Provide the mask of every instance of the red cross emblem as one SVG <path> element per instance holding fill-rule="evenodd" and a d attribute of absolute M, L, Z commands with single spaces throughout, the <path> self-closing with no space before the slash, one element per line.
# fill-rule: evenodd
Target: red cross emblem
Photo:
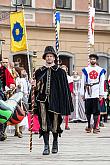
<path fill-rule="evenodd" d="M 89 75 L 90 79 L 96 79 L 98 77 L 98 73 L 94 70 L 90 72 Z"/>

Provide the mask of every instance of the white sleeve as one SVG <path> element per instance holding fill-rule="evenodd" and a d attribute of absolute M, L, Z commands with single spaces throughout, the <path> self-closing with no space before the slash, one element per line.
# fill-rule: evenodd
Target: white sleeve
<path fill-rule="evenodd" d="M 21 81 L 21 78 L 19 77 L 17 77 L 16 80 L 16 87 L 20 86 L 20 89 L 22 85 Z"/>
<path fill-rule="evenodd" d="M 99 87 L 99 96 L 104 96 L 105 92 L 104 91 L 104 87 L 105 77 L 104 73 L 103 73 L 100 78 Z"/>
<path fill-rule="evenodd" d="M 24 83 L 22 77 L 21 79 L 21 92 L 25 93 L 24 92 Z"/>
<path fill-rule="evenodd" d="M 80 95 L 83 96 L 84 96 L 84 92 L 85 94 L 84 90 L 85 80 L 85 76 L 83 72 L 82 73 L 81 84 Z"/>

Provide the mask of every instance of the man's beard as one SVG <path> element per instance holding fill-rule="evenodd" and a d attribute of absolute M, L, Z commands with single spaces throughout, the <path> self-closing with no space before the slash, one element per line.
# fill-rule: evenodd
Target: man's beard
<path fill-rule="evenodd" d="M 95 62 L 91 62 L 91 65 L 95 65 L 97 63 Z"/>
<path fill-rule="evenodd" d="M 52 64 L 53 62 L 48 61 L 47 64 Z"/>

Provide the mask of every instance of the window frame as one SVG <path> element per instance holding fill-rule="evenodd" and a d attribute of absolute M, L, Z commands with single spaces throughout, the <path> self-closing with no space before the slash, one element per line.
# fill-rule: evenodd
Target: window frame
<path fill-rule="evenodd" d="M 23 6 L 30 7 L 32 7 L 32 0 L 28 0 L 30 1 L 30 5 L 27 4 L 23 4 Z M 12 2 L 13 6 L 16 6 L 16 0 L 15 0 L 13 1 Z M 17 3 L 17 6 L 22 6 L 22 4 Z"/>
<path fill-rule="evenodd" d="M 70 0 L 70 7 L 66 7 L 65 5 L 67 3 L 65 2 L 69 0 L 64 0 L 63 1 L 63 5 L 62 6 L 64 7 L 57 6 L 57 0 L 55 0 L 55 7 L 58 9 L 66 9 L 71 10 L 72 8 L 72 0 Z"/>
<path fill-rule="evenodd" d="M 104 10 L 103 7 L 104 0 L 102 0 L 101 7 L 101 9 L 96 7 L 96 1 L 98 0 L 94 0 L 94 6 L 96 11 L 99 12 L 109 12 L 109 1 L 107 0 L 107 4 L 106 4 L 107 6 L 107 10 Z"/>

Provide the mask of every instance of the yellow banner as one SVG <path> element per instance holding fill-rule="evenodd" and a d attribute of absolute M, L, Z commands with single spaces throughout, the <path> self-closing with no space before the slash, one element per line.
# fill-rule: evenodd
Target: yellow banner
<path fill-rule="evenodd" d="M 11 52 L 16 52 L 20 51 L 27 50 L 27 46 L 26 35 L 26 28 L 24 22 L 24 16 L 23 11 L 19 11 L 21 12 L 14 12 L 10 14 L 10 18 L 11 32 Z"/>

